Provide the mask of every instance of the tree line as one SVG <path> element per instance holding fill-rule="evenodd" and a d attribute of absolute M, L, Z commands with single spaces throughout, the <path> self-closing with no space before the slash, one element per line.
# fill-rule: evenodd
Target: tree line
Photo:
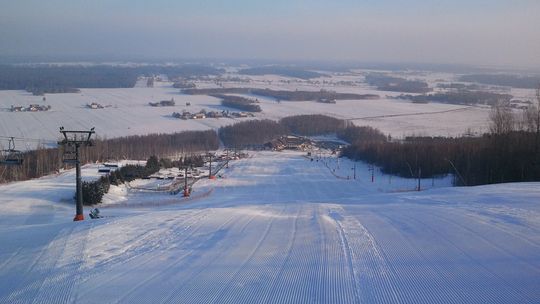
<path fill-rule="evenodd" d="M 278 75 L 288 77 L 292 77 L 307 80 L 307 79 L 323 77 L 328 77 L 324 74 L 323 74 L 298 67 L 288 66 L 261 66 L 263 67 L 258 67 L 243 69 L 239 71 L 240 74 L 249 75 L 269 75 L 267 74 Z"/>
<path fill-rule="evenodd" d="M 525 76 L 506 74 L 472 74 L 468 75 L 464 75 L 459 78 L 459 81 L 470 82 L 475 82 L 483 84 L 503 86 L 508 86 L 517 88 L 536 89 L 540 80 L 540 75 L 530 76 Z"/>
<path fill-rule="evenodd" d="M 476 185 L 509 182 L 540 181 L 540 168 L 534 142 L 535 133 L 520 131 L 514 131 L 506 134 L 487 134 L 481 137 L 473 138 L 464 137 L 456 138 L 412 138 L 404 142 L 392 142 L 384 141 L 361 143 L 361 142 L 348 146 L 342 151 L 342 155 L 352 159 L 364 161 L 379 166 L 385 173 L 398 175 L 404 177 L 418 177 L 427 178 L 454 174 L 456 185 Z"/>
<path fill-rule="evenodd" d="M 194 95 L 234 94 L 245 94 L 256 95 L 264 97 L 269 97 L 281 101 L 307 101 L 330 100 L 352 100 L 375 99 L 381 98 L 380 96 L 373 94 L 340 93 L 326 90 L 312 91 L 301 91 L 297 90 L 293 91 L 264 89 L 248 88 L 208 88 L 204 89 L 186 89 L 181 91 L 185 94 Z"/>
<path fill-rule="evenodd" d="M 362 141 L 355 142 L 343 150 L 342 155 L 352 159 L 365 161 L 378 166 L 386 173 L 399 175 L 405 177 L 420 177 L 425 178 L 450 174 L 454 174 L 456 185 L 475 185 L 510 182 L 540 181 L 540 107 L 532 106 L 522 113 L 517 113 L 505 107 L 494 106 L 490 115 L 490 131 L 480 137 L 437 138 L 425 137 L 411 137 L 402 142 L 390 141 L 382 139 L 370 142 Z M 536 94 L 540 105 L 540 89 Z"/>
<path fill-rule="evenodd" d="M 310 115 L 300 115 L 285 117 L 278 121 L 266 120 L 253 120 L 237 123 L 232 125 L 219 128 L 219 136 L 224 145 L 230 148 L 260 148 L 266 143 L 281 136 L 291 134 L 302 136 L 313 136 L 331 134 L 335 134 L 339 138 L 349 142 L 377 140 L 381 138 L 386 139 L 385 135 L 374 128 L 354 126 L 347 121 L 325 115 L 315 114 Z"/>
<path fill-rule="evenodd" d="M 376 165 L 385 173 L 414 178 L 420 177 L 425 178 L 444 176 L 453 173 L 455 185 L 476 185 L 509 182 L 540 181 L 540 110 L 534 105 L 521 114 L 504 107 L 495 106 L 490 115 L 490 131 L 479 138 L 465 136 L 453 138 L 437 137 L 409 137 L 404 140 L 393 140 L 376 129 L 364 126 L 354 126 L 342 120 L 322 115 L 302 115 L 283 118 L 278 122 L 266 120 L 244 122 L 220 128 L 219 135 L 225 146 L 233 148 L 261 148 L 264 143 L 287 134 L 310 136 L 335 133 L 338 138 L 350 143 L 342 152 L 342 156 Z"/>
<path fill-rule="evenodd" d="M 415 95 L 403 94 L 396 97 L 399 99 L 404 99 L 419 103 L 426 103 L 431 101 L 445 103 L 455 104 L 474 105 L 481 104 L 494 106 L 498 104 L 509 103 L 513 96 L 509 94 L 504 94 L 489 92 L 463 90 L 458 90 L 460 91 L 440 93 L 431 94 Z"/>
<path fill-rule="evenodd" d="M 244 111 L 251 112 L 261 112 L 262 110 L 257 100 L 255 100 L 239 96 L 231 95 L 218 94 L 214 94 L 209 96 L 215 97 L 221 99 L 221 104 L 224 106 L 233 108 Z"/>
<path fill-rule="evenodd" d="M 140 136 L 132 136 L 109 139 L 99 139 L 94 141 L 94 145 L 90 147 L 82 147 L 80 153 L 81 163 L 101 162 L 125 159 L 147 159 L 151 156 L 170 157 L 176 155 L 189 155 L 197 152 L 213 150 L 219 148 L 219 140 L 215 131 L 209 130 L 207 131 L 188 131 L 171 134 L 155 134 Z M 62 148 L 37 148 L 39 149 L 24 152 L 22 156 L 24 160 L 21 166 L 7 166 L 0 169 L 0 183 L 26 180 L 52 174 L 65 167 L 62 161 Z"/>
<path fill-rule="evenodd" d="M 379 90 L 384 91 L 400 92 L 415 93 L 426 93 L 432 91 L 426 82 L 417 80 L 410 80 L 403 78 L 391 76 L 379 73 L 371 73 L 365 76 L 365 80 L 369 85 L 374 86 Z"/>
<path fill-rule="evenodd" d="M 183 77 L 200 77 L 206 75 L 221 75 L 223 70 L 208 66 L 187 64 L 178 66 L 166 66 L 154 65 L 134 67 L 126 67 L 105 65 L 85 66 L 38 65 L 30 66 L 0 65 L 0 90 L 26 90 L 36 95 L 41 95 L 45 93 L 72 93 L 77 92 L 81 88 L 130 88 L 134 86 L 139 76 L 144 75 L 150 76 L 158 74 L 165 74 L 171 79 L 177 79 Z"/>
<path fill-rule="evenodd" d="M 246 148 L 253 148 L 260 147 L 264 144 L 272 140 L 288 133 L 287 128 L 275 121 L 265 119 L 267 120 L 250 120 L 223 127 L 218 130 L 219 137 L 225 146 L 229 148 L 239 149 Z"/>

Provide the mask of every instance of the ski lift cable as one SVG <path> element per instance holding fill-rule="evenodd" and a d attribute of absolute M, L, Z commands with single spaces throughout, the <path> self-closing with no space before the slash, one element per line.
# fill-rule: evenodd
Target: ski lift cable
<path fill-rule="evenodd" d="M 45 143 L 52 143 L 56 144 L 57 142 L 58 141 L 43 139 L 39 139 L 29 138 L 19 137 L 5 136 L 1 136 L 0 134 L 0 139 L 5 139 L 10 140 L 12 139 L 16 141 L 32 142 Z"/>

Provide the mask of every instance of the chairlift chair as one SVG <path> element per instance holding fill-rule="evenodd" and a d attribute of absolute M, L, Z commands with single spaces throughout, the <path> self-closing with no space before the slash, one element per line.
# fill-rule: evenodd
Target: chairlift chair
<path fill-rule="evenodd" d="M 13 137 L 12 136 L 9 140 L 8 145 L 8 149 L 2 150 L 2 157 L 0 160 L 0 165 L 13 166 L 18 166 L 22 165 L 23 161 L 22 152 L 18 150 L 15 149 L 15 142 Z"/>

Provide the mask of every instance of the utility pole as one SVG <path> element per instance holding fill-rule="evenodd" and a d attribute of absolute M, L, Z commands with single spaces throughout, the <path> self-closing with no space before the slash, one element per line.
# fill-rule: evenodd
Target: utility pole
<path fill-rule="evenodd" d="M 228 170 L 229 166 L 229 149 L 227 149 L 226 152 L 226 167 Z"/>
<path fill-rule="evenodd" d="M 353 166 L 353 179 L 356 180 L 356 161 Z"/>
<path fill-rule="evenodd" d="M 418 167 L 418 180 L 417 191 L 421 191 L 421 169 L 422 168 Z"/>
<path fill-rule="evenodd" d="M 64 147 L 63 162 L 68 163 L 75 164 L 76 168 L 76 214 L 73 221 L 80 221 L 84 220 L 83 209 L 82 186 L 81 176 L 80 159 L 79 148 L 82 146 L 92 146 L 91 136 L 95 133 L 94 128 L 91 128 L 90 131 L 70 131 L 64 130 L 64 127 L 60 127 L 60 133 L 64 135 L 64 140 L 57 142 Z"/>
<path fill-rule="evenodd" d="M 209 159 L 209 179 L 215 179 L 215 177 L 216 176 L 212 175 L 212 159 L 213 155 L 212 153 L 208 153 Z"/>
<path fill-rule="evenodd" d="M 190 196 L 190 192 L 188 188 L 188 182 L 187 177 L 188 171 L 188 167 L 187 165 L 183 168 L 185 169 L 184 180 L 184 188 L 183 195 L 184 197 L 188 197 Z"/>
<path fill-rule="evenodd" d="M 371 164 L 368 170 L 371 171 L 371 181 L 373 184 L 374 180 L 374 166 L 372 165 Z"/>
<path fill-rule="evenodd" d="M 444 160 L 446 160 L 450 163 L 453 168 L 460 179 L 463 185 L 466 186 L 467 186 L 467 184 L 464 179 L 463 177 L 455 166 L 453 162 L 451 160 L 447 159 Z"/>

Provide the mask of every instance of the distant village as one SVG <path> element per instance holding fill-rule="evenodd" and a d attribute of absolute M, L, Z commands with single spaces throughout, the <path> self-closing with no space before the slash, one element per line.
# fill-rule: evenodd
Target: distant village
<path fill-rule="evenodd" d="M 11 112 L 34 112 L 47 111 L 51 109 L 52 108 L 51 105 L 44 105 L 34 104 L 30 104 L 30 105 L 26 107 L 22 106 L 16 106 L 12 105 L 10 109 Z"/>
<path fill-rule="evenodd" d="M 94 102 L 91 103 L 86 105 L 87 108 L 92 109 L 102 109 L 112 107 L 111 105 L 107 105 L 105 106 L 101 104 Z"/>
<path fill-rule="evenodd" d="M 235 112 L 226 110 L 222 111 L 207 111 L 203 109 L 196 113 L 192 113 L 188 111 L 184 110 L 181 113 L 175 112 L 172 113 L 172 117 L 185 120 L 190 119 L 194 119 L 217 118 L 237 118 L 254 117 L 255 115 L 251 113 L 245 112 Z"/>

